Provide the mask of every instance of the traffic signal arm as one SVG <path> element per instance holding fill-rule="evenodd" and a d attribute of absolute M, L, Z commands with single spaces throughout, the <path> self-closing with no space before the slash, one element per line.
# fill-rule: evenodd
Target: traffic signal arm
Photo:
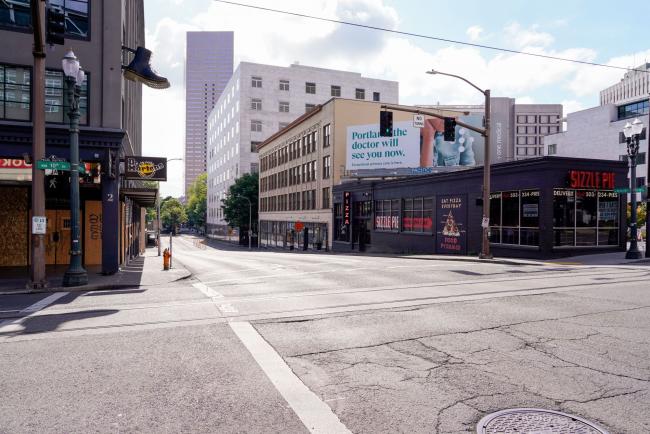
<path fill-rule="evenodd" d="M 417 114 L 422 114 L 437 118 L 444 120 L 446 116 L 434 112 L 423 110 L 419 110 L 411 109 L 401 106 L 386 105 L 382 105 L 381 108 L 387 110 L 399 111 Z M 466 123 L 456 119 L 456 125 L 460 126 L 480 134 L 483 136 L 486 136 L 486 129 L 477 127 Z"/>

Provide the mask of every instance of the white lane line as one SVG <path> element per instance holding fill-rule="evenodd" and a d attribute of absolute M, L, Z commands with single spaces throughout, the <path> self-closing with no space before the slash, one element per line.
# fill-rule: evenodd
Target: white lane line
<path fill-rule="evenodd" d="M 249 322 L 230 322 L 230 327 L 242 342 L 262 369 L 308 430 L 313 433 L 321 433 L 334 434 L 340 433 L 352 434 L 332 411 L 330 407 L 325 403 L 300 380 L 268 342 L 262 338 Z"/>
<path fill-rule="evenodd" d="M 23 315 L 20 317 L 0 322 L 0 333 L 12 331 L 19 331 L 17 326 L 28 317 L 51 304 L 62 297 L 69 294 L 69 292 L 56 292 L 41 300 L 19 311 L 19 315 Z"/>
<path fill-rule="evenodd" d="M 222 304 L 218 306 L 219 310 L 223 313 L 237 313 L 239 312 L 232 304 L 226 303 L 228 304 Z"/>
<path fill-rule="evenodd" d="M 215 291 L 211 288 L 202 282 L 196 282 L 198 283 L 193 283 L 192 286 L 199 290 L 203 293 L 210 298 L 214 299 L 219 298 L 223 298 L 223 295 L 216 291 Z"/>

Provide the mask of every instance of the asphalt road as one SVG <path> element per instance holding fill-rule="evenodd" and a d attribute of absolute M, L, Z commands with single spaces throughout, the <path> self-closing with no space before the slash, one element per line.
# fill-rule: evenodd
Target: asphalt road
<path fill-rule="evenodd" d="M 650 295 L 645 287 L 650 269 L 645 266 L 589 267 L 538 263 L 522 265 L 448 261 L 379 256 L 338 255 L 250 250 L 218 244 L 214 247 L 198 247 L 190 236 L 174 239 L 174 259 L 192 271 L 193 279 L 163 286 L 129 290 L 63 294 L 45 308 L 23 311 L 49 295 L 2 296 L 0 305 L 0 432 L 344 432 L 472 432 L 484 414 L 510 407 L 541 407 L 569 412 L 593 421 L 615 433 L 650 433 Z"/>

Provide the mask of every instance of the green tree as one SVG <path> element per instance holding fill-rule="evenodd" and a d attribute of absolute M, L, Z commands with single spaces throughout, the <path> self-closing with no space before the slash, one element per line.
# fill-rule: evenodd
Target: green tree
<path fill-rule="evenodd" d="M 186 209 L 189 225 L 196 228 L 205 228 L 207 209 L 207 173 L 200 174 L 189 188 Z"/>
<path fill-rule="evenodd" d="M 161 203 L 161 218 L 163 226 L 167 227 L 175 234 L 179 226 L 187 222 L 187 215 L 185 209 L 178 199 L 168 197 Z"/>
<path fill-rule="evenodd" d="M 248 230 L 249 218 L 249 202 L 243 198 L 248 198 L 252 205 L 252 211 L 251 222 L 255 228 L 258 217 L 258 192 L 259 180 L 257 172 L 250 174 L 245 174 L 236 180 L 234 184 L 230 187 L 225 199 L 222 200 L 222 207 L 224 214 L 224 220 L 232 227 L 238 227 L 241 229 Z"/>
<path fill-rule="evenodd" d="M 642 203 L 637 203 L 637 230 L 640 231 L 645 238 L 645 234 L 647 230 L 642 232 L 641 232 L 641 228 L 645 226 L 647 211 L 647 207 L 645 202 L 640 202 Z M 629 202 L 627 205 L 627 219 L 628 227 L 631 220 L 631 205 Z"/>
<path fill-rule="evenodd" d="M 152 206 L 154 207 L 148 207 L 146 210 L 146 220 L 149 221 L 155 221 L 157 218 L 157 213 L 156 206 Z M 154 189 L 158 189 L 159 187 L 159 182 L 157 181 L 143 181 L 143 186 L 146 188 Z"/>

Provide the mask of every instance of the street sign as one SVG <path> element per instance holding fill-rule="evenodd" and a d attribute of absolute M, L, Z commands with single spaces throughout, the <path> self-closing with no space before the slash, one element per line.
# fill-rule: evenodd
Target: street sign
<path fill-rule="evenodd" d="M 294 227 L 297 232 L 299 232 L 303 230 L 304 226 L 304 224 L 300 221 L 299 220 L 295 222 Z"/>
<path fill-rule="evenodd" d="M 629 187 L 624 187 L 620 188 L 616 188 L 615 187 L 614 192 L 619 193 L 630 193 L 631 191 Z M 647 191 L 646 190 L 646 186 L 643 186 L 635 188 L 635 192 L 638 193 Z"/>
<path fill-rule="evenodd" d="M 482 219 L 482 223 L 481 224 L 482 228 L 488 228 L 489 226 L 489 219 L 487 217 L 483 217 Z"/>
<path fill-rule="evenodd" d="M 37 160 L 37 169 L 42 170 L 48 170 L 69 171 L 70 169 L 70 163 L 66 161 L 59 161 L 41 160 Z M 80 163 L 78 169 L 81 174 L 86 174 L 85 168 L 83 163 Z"/>
<path fill-rule="evenodd" d="M 43 235 L 46 234 L 46 229 L 47 221 L 46 217 L 42 216 L 33 216 L 32 219 L 32 234 L 39 234 Z"/>
<path fill-rule="evenodd" d="M 424 115 L 416 114 L 413 117 L 413 127 L 416 128 L 424 128 L 424 119 L 425 119 Z"/>
<path fill-rule="evenodd" d="M 37 160 L 37 169 L 42 170 L 48 169 L 53 170 L 70 171 L 70 163 L 66 161 L 59 161 L 41 160 Z"/>

